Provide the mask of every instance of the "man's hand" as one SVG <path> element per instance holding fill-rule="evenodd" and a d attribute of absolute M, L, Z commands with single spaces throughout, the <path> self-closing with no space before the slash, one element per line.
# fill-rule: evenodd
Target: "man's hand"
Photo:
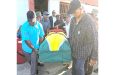
<path fill-rule="evenodd" d="M 38 50 L 37 49 L 33 49 L 32 52 L 38 53 Z"/>
<path fill-rule="evenodd" d="M 89 61 L 90 66 L 91 66 L 95 65 L 97 61 L 94 59 L 90 59 L 90 63 Z"/>

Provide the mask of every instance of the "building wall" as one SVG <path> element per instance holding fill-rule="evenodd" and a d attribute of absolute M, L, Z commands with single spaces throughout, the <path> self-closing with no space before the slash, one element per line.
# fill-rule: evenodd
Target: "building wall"
<path fill-rule="evenodd" d="M 70 3 L 72 0 L 60 0 L 60 2 Z"/>
<path fill-rule="evenodd" d="M 51 16 L 53 10 L 55 10 L 57 14 L 60 14 L 60 0 L 48 0 L 48 11 Z"/>
<path fill-rule="evenodd" d="M 98 11 L 98 6 L 97 8 L 98 4 L 98 0 L 80 0 L 83 7 L 86 12 L 87 13 L 91 13 L 92 9 L 97 9 Z M 66 14 L 68 10 L 68 7 L 70 3 L 72 0 L 60 0 L 61 4 L 61 12 L 62 14 Z M 68 6 L 67 4 L 68 2 Z M 65 10 L 65 8 L 66 8 L 66 9 Z"/>
<path fill-rule="evenodd" d="M 97 9 L 98 11 L 98 7 L 86 4 L 81 3 L 83 4 L 82 5 L 86 13 L 91 13 L 93 9 Z"/>
<path fill-rule="evenodd" d="M 98 0 L 80 0 L 81 3 L 86 4 L 93 6 L 98 6 Z M 60 0 L 60 2 L 70 3 L 72 0 Z"/>
<path fill-rule="evenodd" d="M 81 2 L 92 6 L 98 6 L 98 0 L 80 0 Z"/>
<path fill-rule="evenodd" d="M 16 4 L 17 18 L 17 28 L 24 23 L 27 19 L 26 14 L 29 9 L 29 7 L 28 0 L 16 0 Z"/>

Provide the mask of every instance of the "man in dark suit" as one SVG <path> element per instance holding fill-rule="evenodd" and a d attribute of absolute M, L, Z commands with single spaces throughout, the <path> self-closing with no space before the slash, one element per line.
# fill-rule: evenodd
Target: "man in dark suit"
<path fill-rule="evenodd" d="M 52 16 L 49 17 L 51 28 L 55 27 L 54 26 L 54 24 L 56 20 L 56 13 L 54 9 L 52 12 Z"/>

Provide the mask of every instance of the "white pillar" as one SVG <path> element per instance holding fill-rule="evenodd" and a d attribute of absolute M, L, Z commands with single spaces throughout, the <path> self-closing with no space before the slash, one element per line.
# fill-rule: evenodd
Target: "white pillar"
<path fill-rule="evenodd" d="M 48 0 L 48 11 L 50 15 L 52 15 L 52 11 L 55 10 L 58 15 L 60 12 L 60 0 Z"/>

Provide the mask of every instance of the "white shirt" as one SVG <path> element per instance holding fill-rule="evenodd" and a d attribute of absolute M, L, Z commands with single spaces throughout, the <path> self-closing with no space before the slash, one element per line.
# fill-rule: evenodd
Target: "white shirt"
<path fill-rule="evenodd" d="M 56 17 L 52 16 L 53 20 L 53 26 L 54 28 L 54 24 L 56 20 Z"/>
<path fill-rule="evenodd" d="M 66 31 L 67 37 L 68 38 L 69 38 L 69 34 L 70 26 L 70 22 L 67 24 L 65 21 L 65 26 L 64 27 Z"/>

